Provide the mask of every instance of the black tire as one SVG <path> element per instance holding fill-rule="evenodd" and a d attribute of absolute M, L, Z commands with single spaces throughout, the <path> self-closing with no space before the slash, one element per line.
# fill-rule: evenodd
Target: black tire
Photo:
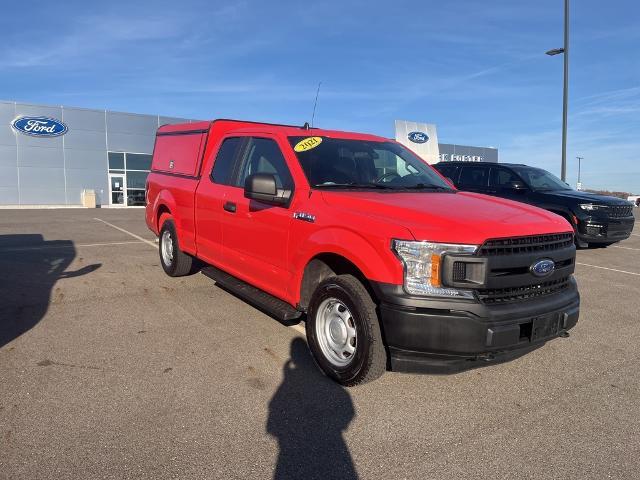
<path fill-rule="evenodd" d="M 195 272 L 196 268 L 196 262 L 194 258 L 180 250 L 175 227 L 173 220 L 168 219 L 162 225 L 159 236 L 159 256 L 162 267 L 166 274 L 172 277 L 178 277 L 188 275 Z M 168 234 L 173 247 L 172 249 L 173 253 L 170 261 L 165 261 L 165 255 L 163 255 L 164 244 L 163 239 Z"/>
<path fill-rule="evenodd" d="M 594 249 L 605 248 L 617 242 L 600 242 L 598 243 L 589 243 L 588 246 L 589 249 Z"/>
<path fill-rule="evenodd" d="M 326 375 L 345 386 L 353 386 L 375 380 L 385 372 L 387 363 L 387 355 L 383 342 L 375 303 L 362 283 L 355 277 L 351 275 L 339 275 L 323 280 L 315 290 L 310 301 L 306 323 L 307 340 L 315 361 Z M 337 366 L 324 354 L 315 329 L 318 322 L 318 308 L 327 299 L 335 299 L 348 308 L 355 328 L 357 337 L 353 358 L 347 366 Z"/>

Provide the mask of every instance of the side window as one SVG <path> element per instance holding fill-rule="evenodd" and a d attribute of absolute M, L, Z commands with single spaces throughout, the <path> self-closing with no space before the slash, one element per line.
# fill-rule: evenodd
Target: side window
<path fill-rule="evenodd" d="M 504 168 L 492 168 L 490 176 L 489 185 L 499 189 L 507 187 L 508 188 L 512 182 L 521 180 L 512 172 Z"/>
<path fill-rule="evenodd" d="M 211 181 L 225 185 L 231 185 L 232 181 L 231 177 L 233 173 L 234 160 L 238 154 L 238 149 L 242 143 L 242 138 L 238 137 L 231 138 L 227 138 L 220 147 L 211 171 Z"/>
<path fill-rule="evenodd" d="M 488 168 L 480 166 L 467 166 L 463 166 L 459 182 L 458 182 L 461 187 L 486 187 L 487 185 Z"/>
<path fill-rule="evenodd" d="M 241 144 L 242 139 L 238 137 L 234 137 L 224 140 L 217 154 L 211 174 L 211 180 L 215 183 L 228 185 L 232 185 L 232 172 L 233 174 L 234 161 L 237 155 L 238 149 Z"/>
<path fill-rule="evenodd" d="M 444 176 L 450 179 L 455 183 L 457 183 L 457 178 L 458 166 L 456 165 L 438 165 L 438 166 L 437 170 Z"/>
<path fill-rule="evenodd" d="M 275 176 L 277 189 L 286 189 L 288 190 L 293 188 L 293 181 L 283 155 L 278 145 L 274 140 L 265 138 L 250 138 L 244 152 L 241 170 L 236 186 L 243 187 L 246 179 L 248 176 L 259 173 L 267 173 Z"/>

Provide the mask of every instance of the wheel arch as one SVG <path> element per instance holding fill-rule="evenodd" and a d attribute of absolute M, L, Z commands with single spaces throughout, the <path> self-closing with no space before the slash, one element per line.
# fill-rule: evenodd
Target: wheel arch
<path fill-rule="evenodd" d="M 324 252 L 316 255 L 308 261 L 305 266 L 300 284 L 299 301 L 299 306 L 306 312 L 312 296 L 317 286 L 325 279 L 332 276 L 347 274 L 351 274 L 361 282 L 375 301 L 376 298 L 369 281 L 361 269 L 351 260 L 339 254 L 330 252 Z"/>
<path fill-rule="evenodd" d="M 577 226 L 574 217 L 574 213 L 569 209 L 565 209 L 557 207 L 550 207 L 552 208 L 547 208 L 547 210 L 566 219 L 569 223 L 575 230 Z"/>
<path fill-rule="evenodd" d="M 160 222 L 162 215 L 165 214 L 172 215 L 170 208 L 165 204 L 163 203 L 158 206 L 156 214 L 156 228 L 159 233 L 161 228 Z"/>

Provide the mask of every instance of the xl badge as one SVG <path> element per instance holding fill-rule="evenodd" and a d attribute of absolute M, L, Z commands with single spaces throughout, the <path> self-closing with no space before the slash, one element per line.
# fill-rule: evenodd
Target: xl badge
<path fill-rule="evenodd" d="M 538 277 L 544 277 L 550 275 L 555 269 L 555 264 L 553 260 L 549 259 L 543 259 L 537 261 L 531 265 L 530 270 L 532 274 Z"/>

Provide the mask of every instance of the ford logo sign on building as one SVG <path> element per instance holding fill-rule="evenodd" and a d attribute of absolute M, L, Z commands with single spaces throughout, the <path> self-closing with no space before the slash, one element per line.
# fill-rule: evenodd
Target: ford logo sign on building
<path fill-rule="evenodd" d="M 555 269 L 555 264 L 553 260 L 549 259 L 543 259 L 537 261 L 531 265 L 530 270 L 532 274 L 538 277 L 544 277 L 550 275 Z"/>
<path fill-rule="evenodd" d="M 68 130 L 67 125 L 60 121 L 52 118 L 44 117 L 24 116 L 16 119 L 11 123 L 14 129 L 26 135 L 42 137 L 54 137 L 64 135 Z"/>
<path fill-rule="evenodd" d="M 427 134 L 423 132 L 415 131 L 408 133 L 408 138 L 411 142 L 415 143 L 422 144 L 427 142 L 429 138 Z"/>

